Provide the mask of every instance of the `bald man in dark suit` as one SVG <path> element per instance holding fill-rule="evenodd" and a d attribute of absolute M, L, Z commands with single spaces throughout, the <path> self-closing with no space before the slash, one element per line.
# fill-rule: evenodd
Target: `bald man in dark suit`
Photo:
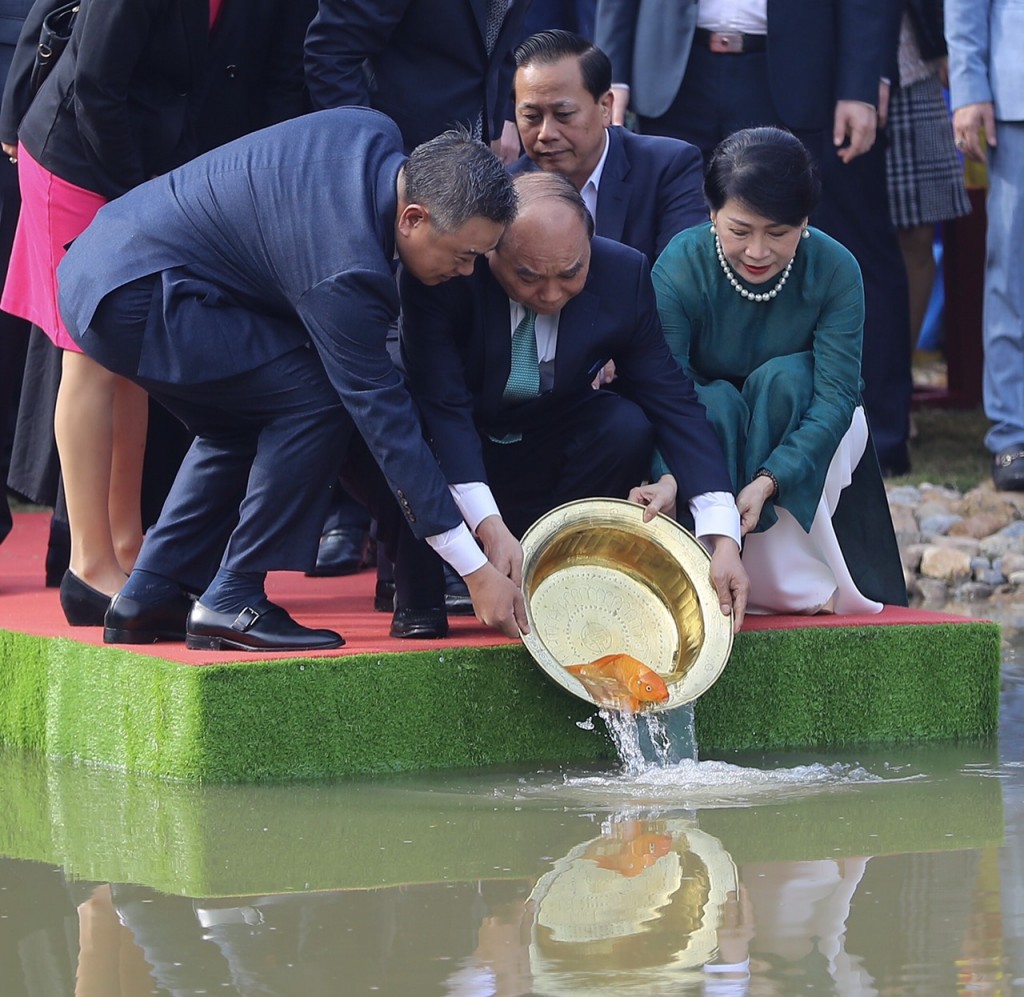
<path fill-rule="evenodd" d="M 411 391 L 420 408 L 431 443 L 469 528 L 498 516 L 509 537 L 518 539 L 538 516 L 564 502 L 591 496 L 632 497 L 656 511 L 673 511 L 677 501 L 693 514 L 697 532 L 712 550 L 711 574 L 724 611 L 742 621 L 748 581 L 739 561 L 738 517 L 721 449 L 690 382 L 669 353 L 659 321 L 648 264 L 643 254 L 616 242 L 592 237 L 592 221 L 579 194 L 564 175 L 532 172 L 515 178 L 521 211 L 500 242 L 468 279 L 440 289 L 403 274 L 403 352 Z M 420 543 L 407 557 L 402 547 L 396 561 L 397 621 L 411 636 L 444 635 L 439 564 Z M 533 344 L 533 389 L 524 392 L 509 379 L 520 335 Z M 618 365 L 617 391 L 593 389 L 594 376 L 612 356 Z M 672 471 L 651 487 L 640 485 L 649 475 L 655 445 Z M 518 577 L 522 550 L 508 541 L 510 576 Z"/>

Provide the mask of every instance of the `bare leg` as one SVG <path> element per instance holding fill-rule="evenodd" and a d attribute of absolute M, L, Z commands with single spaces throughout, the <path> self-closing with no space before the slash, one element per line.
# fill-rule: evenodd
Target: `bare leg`
<path fill-rule="evenodd" d="M 115 507 L 120 517 L 132 502 L 139 504 L 138 481 L 141 477 L 141 450 L 137 445 L 138 434 L 145 436 L 146 415 L 144 406 L 139 415 L 132 415 L 131 392 L 137 392 L 145 401 L 145 393 L 83 354 L 65 350 L 55 415 L 55 435 L 60 457 L 71 532 L 71 571 L 90 586 L 111 595 L 121 588 L 126 577 L 115 551 L 111 515 Z M 129 540 L 123 523 L 118 524 L 118 545 L 127 552 L 141 545 L 141 518 L 136 507 L 137 539 Z M 130 455 L 135 452 L 139 467 L 134 477 L 124 469 Z M 112 500 L 113 470 L 117 451 L 117 498 Z M 115 423 L 132 422 L 136 424 L 122 427 L 123 431 L 115 433 Z M 130 387 L 119 400 L 120 384 Z M 134 496 L 127 493 L 134 486 Z"/>
<path fill-rule="evenodd" d="M 933 225 L 921 225 L 899 230 L 899 241 L 907 272 L 909 293 L 911 351 L 916 349 L 933 287 L 936 271 L 936 266 L 933 253 Z"/>
<path fill-rule="evenodd" d="M 121 569 L 130 574 L 142 543 L 141 492 L 148 423 L 149 403 L 147 393 L 137 385 L 123 378 L 117 378 L 114 401 L 113 446 L 109 500 L 109 521 L 114 550 Z"/>

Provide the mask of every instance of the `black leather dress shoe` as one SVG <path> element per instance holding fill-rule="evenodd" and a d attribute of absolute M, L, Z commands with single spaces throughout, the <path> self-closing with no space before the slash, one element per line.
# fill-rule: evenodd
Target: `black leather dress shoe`
<path fill-rule="evenodd" d="M 103 639 L 106 644 L 148 644 L 163 640 L 170 641 L 183 641 L 186 635 L 186 622 L 194 600 L 183 591 L 176 596 L 157 603 L 145 603 L 117 594 L 111 602 L 105 616 Z"/>
<path fill-rule="evenodd" d="M 186 645 L 190 650 L 300 651 L 325 650 L 342 646 L 345 642 L 341 635 L 331 630 L 306 628 L 294 621 L 284 609 L 265 600 L 257 608 L 247 607 L 238 612 L 222 613 L 208 609 L 198 601 L 194 603 L 187 622 Z"/>
<path fill-rule="evenodd" d="M 110 597 L 89 585 L 68 569 L 64 574 L 60 583 L 59 596 L 61 607 L 68 623 L 73 626 L 102 626 L 104 622 L 104 615 L 110 603 Z"/>
<path fill-rule="evenodd" d="M 374 610 L 378 612 L 393 612 L 395 608 L 395 593 L 396 589 L 395 582 L 391 580 L 382 579 L 378 579 L 375 587 L 374 606 Z"/>
<path fill-rule="evenodd" d="M 1002 491 L 1019 491 L 1024 490 L 1024 442 L 1001 450 L 993 456 L 992 476 L 995 489 Z"/>
<path fill-rule="evenodd" d="M 472 616 L 475 612 L 468 588 L 464 580 L 446 566 L 445 579 L 445 607 L 448 613 L 454 615 L 463 615 Z"/>
<path fill-rule="evenodd" d="M 342 576 L 358 572 L 364 567 L 369 537 L 363 529 L 350 527 L 330 530 L 322 535 L 319 544 L 315 567 L 305 574 L 314 577 Z"/>
<path fill-rule="evenodd" d="M 397 638 L 420 639 L 440 639 L 448 636 L 448 624 L 446 612 L 443 608 L 421 610 L 399 609 L 395 610 L 390 630 L 390 636 Z"/>

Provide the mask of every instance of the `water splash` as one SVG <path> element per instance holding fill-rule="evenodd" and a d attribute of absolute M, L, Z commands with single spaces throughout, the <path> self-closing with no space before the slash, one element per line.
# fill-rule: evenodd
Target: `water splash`
<path fill-rule="evenodd" d="M 528 778 L 521 781 L 514 794 L 521 797 L 543 797 L 557 788 L 560 802 L 591 806 L 677 808 L 697 808 L 754 805 L 767 799 L 784 800 L 825 792 L 841 791 L 868 783 L 913 781 L 924 776 L 888 770 L 881 776 L 856 763 L 813 763 L 784 768 L 752 768 L 721 761 L 698 761 L 694 717 L 692 704 L 669 711 L 634 713 L 603 708 L 579 725 L 593 730 L 595 717 L 602 721 L 615 748 L 620 766 L 616 772 L 574 775 L 565 772 L 557 786 L 539 784 Z"/>
<path fill-rule="evenodd" d="M 697 759 L 693 706 L 686 705 L 669 712 L 659 713 L 653 712 L 633 713 L 602 708 L 597 714 L 604 723 L 617 754 L 624 774 L 636 777 L 651 768 L 663 768 L 684 759 Z"/>
<path fill-rule="evenodd" d="M 700 761 L 690 758 L 663 766 L 632 757 L 620 771 L 612 773 L 565 774 L 554 785 L 549 779 L 521 779 L 514 788 L 497 788 L 495 795 L 501 797 L 509 795 L 517 799 L 551 799 L 561 806 L 573 808 L 582 806 L 595 811 L 625 811 L 632 814 L 636 808 L 661 812 L 680 809 L 702 809 L 756 805 L 768 801 L 794 800 L 824 793 L 846 792 L 867 784 L 904 783 L 925 778 L 923 774 L 879 775 L 857 764 L 839 763 L 815 763 L 783 768 L 759 769 L 716 760 Z"/>
<path fill-rule="evenodd" d="M 666 724 L 657 713 L 648 712 L 640 714 L 601 708 L 598 715 L 604 723 L 618 755 L 624 774 L 637 777 L 651 767 L 664 767 L 678 759 L 675 741 Z"/>

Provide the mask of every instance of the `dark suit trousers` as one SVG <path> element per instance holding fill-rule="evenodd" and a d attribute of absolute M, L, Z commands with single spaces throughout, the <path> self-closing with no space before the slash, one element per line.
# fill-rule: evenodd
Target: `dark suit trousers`
<path fill-rule="evenodd" d="M 521 442 L 501 445 L 482 435 L 483 456 L 489 484 L 507 528 L 520 539 L 538 517 L 566 502 L 589 497 L 626 498 L 630 489 L 648 477 L 654 444 L 654 431 L 640 407 L 613 391 L 605 389 L 585 393 L 553 414 L 544 428 L 526 432 Z M 378 538 L 394 561 L 397 604 L 402 608 L 418 610 L 442 606 L 445 588 L 441 560 L 425 542 L 415 540 L 393 500 L 390 510 L 374 509 L 378 522 Z M 359 485 L 346 478 L 346 485 L 354 490 Z"/>
<path fill-rule="evenodd" d="M 203 592 L 220 566 L 236 571 L 307 570 L 313 566 L 331 488 L 354 427 L 314 350 L 302 346 L 264 365 L 228 378 L 197 384 L 172 384 L 135 377 L 123 367 L 147 320 L 154 292 L 151 278 L 127 285 L 103 300 L 92 325 L 98 334 L 85 336 L 82 345 L 95 360 L 136 381 L 186 425 L 195 438 L 182 463 L 156 524 L 148 530 L 135 567 L 174 579 L 189 590 Z"/>
<path fill-rule="evenodd" d="M 827 135 L 822 164 L 823 197 L 812 221 L 851 251 L 861 266 L 865 291 L 865 321 L 862 360 L 863 398 L 880 467 L 886 475 L 905 473 L 909 468 L 908 439 L 912 384 L 910 340 L 909 295 L 904 262 L 888 206 L 886 179 L 886 134 L 881 130 L 871 150 L 845 165 L 838 158 Z"/>

